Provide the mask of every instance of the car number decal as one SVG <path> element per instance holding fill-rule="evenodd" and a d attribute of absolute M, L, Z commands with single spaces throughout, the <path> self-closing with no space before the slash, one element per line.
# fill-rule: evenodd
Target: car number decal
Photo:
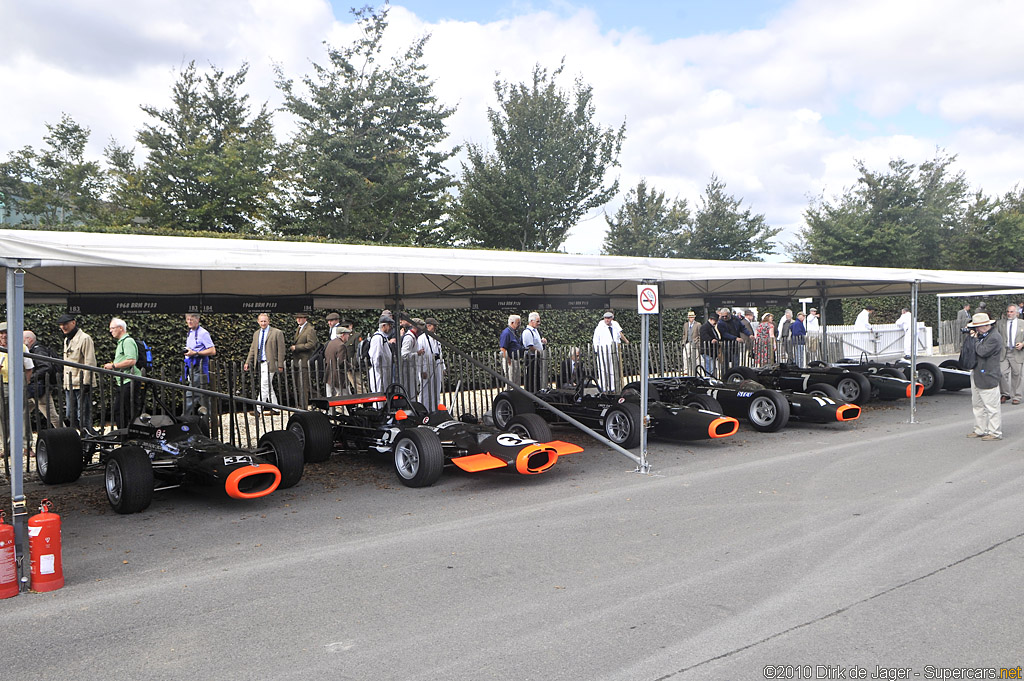
<path fill-rule="evenodd" d="M 753 392 L 745 391 L 737 391 L 736 395 L 738 396 L 736 397 L 749 397 L 753 395 Z"/>
<path fill-rule="evenodd" d="M 533 444 L 539 442 L 535 440 L 521 437 L 512 433 L 504 433 L 497 436 L 496 440 L 499 445 L 510 447 L 519 447 L 528 444 Z"/>
<path fill-rule="evenodd" d="M 166 439 L 166 432 L 165 430 L 161 428 L 156 430 L 154 435 L 156 439 L 161 440 Z"/>
<path fill-rule="evenodd" d="M 813 396 L 816 402 L 821 406 L 825 406 L 836 403 L 831 398 L 819 396 Z"/>
<path fill-rule="evenodd" d="M 809 384 L 809 382 L 811 375 L 809 374 L 802 374 L 801 377 L 803 380 L 802 384 L 803 388 L 803 390 L 806 390 Z"/>
<path fill-rule="evenodd" d="M 224 465 L 249 464 L 253 464 L 252 456 L 248 455 L 236 455 L 232 456 L 224 456 L 223 461 Z"/>

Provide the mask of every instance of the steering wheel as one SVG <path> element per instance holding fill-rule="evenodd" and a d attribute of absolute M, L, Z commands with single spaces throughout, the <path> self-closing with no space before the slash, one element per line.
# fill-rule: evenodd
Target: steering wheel
<path fill-rule="evenodd" d="M 385 410 L 388 412 L 394 412 L 400 409 L 407 409 L 412 410 L 412 405 L 405 388 L 401 383 L 392 383 L 385 389 Z"/>
<path fill-rule="evenodd" d="M 596 389 L 600 392 L 604 392 L 593 375 L 583 375 L 583 377 L 575 387 L 575 395 L 578 397 L 584 394 L 586 389 L 592 387 Z"/>
<path fill-rule="evenodd" d="M 706 378 L 714 378 L 707 370 L 703 363 L 697 363 L 694 373 L 697 377 Z"/>

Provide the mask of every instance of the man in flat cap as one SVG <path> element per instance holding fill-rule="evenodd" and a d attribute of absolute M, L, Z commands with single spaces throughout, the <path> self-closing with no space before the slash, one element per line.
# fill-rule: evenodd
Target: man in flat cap
<path fill-rule="evenodd" d="M 96 374 L 87 370 L 66 366 L 62 368 L 65 403 L 65 416 L 70 427 L 84 431 L 88 434 L 92 434 L 92 387 L 96 385 L 98 379 Z M 57 319 L 57 323 L 63 335 L 63 360 L 91 366 L 97 366 L 94 343 L 90 335 L 77 326 L 76 315 L 66 313 Z"/>
<path fill-rule="evenodd" d="M 326 316 L 326 320 L 329 330 L 328 342 L 336 338 L 340 332 L 340 315 L 336 312 L 331 312 Z"/>
<path fill-rule="evenodd" d="M 313 325 L 308 322 L 308 316 L 306 312 L 296 312 L 295 319 L 297 326 L 292 344 L 289 348 L 293 354 L 293 362 L 298 371 L 295 379 L 297 400 L 296 407 L 305 408 L 309 405 L 310 378 L 309 360 L 318 344 L 317 334 Z"/>

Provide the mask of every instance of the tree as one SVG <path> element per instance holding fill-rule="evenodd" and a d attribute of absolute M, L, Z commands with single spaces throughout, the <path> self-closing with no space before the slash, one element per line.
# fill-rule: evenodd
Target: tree
<path fill-rule="evenodd" d="M 943 244 L 943 265 L 951 269 L 971 270 L 1020 271 L 1020 254 L 1024 247 L 1024 189 L 1018 186 L 997 200 L 985 197 L 980 190 L 974 194 L 973 200 L 967 208 L 961 228 L 954 231 Z"/>
<path fill-rule="evenodd" d="M 617 211 L 614 218 L 604 215 L 609 228 L 606 234 L 603 249 L 603 254 L 649 257 L 682 257 L 686 238 L 686 230 L 689 220 L 689 210 L 685 200 L 677 200 L 670 203 L 666 201 L 665 194 L 648 187 L 645 179 L 641 179 L 635 188 L 629 190 L 622 205 Z"/>
<path fill-rule="evenodd" d="M 617 165 L 626 123 L 617 130 L 596 125 L 592 88 L 577 80 L 571 95 L 555 85 L 565 62 L 551 74 L 537 64 L 530 84 L 510 85 L 497 80 L 494 85 L 499 107 L 487 110 L 495 145 L 494 153 L 486 153 L 480 145 L 468 144 L 468 163 L 464 163 L 459 207 L 462 239 L 472 245 L 514 250 L 554 251 L 561 247 L 569 231 L 585 213 L 606 203 L 618 190 L 617 180 L 604 187 L 606 170 Z"/>
<path fill-rule="evenodd" d="M 886 172 L 871 171 L 863 162 L 857 162 L 858 184 L 831 203 L 819 197 L 804 212 L 806 227 L 801 231 L 795 248 L 800 254 L 796 260 L 840 265 L 939 268 L 945 267 L 943 252 L 946 242 L 963 229 L 968 203 L 968 187 L 963 173 L 950 174 L 950 168 L 956 157 L 940 155 L 917 166 L 902 159 L 891 160 Z"/>
<path fill-rule="evenodd" d="M 128 203 L 120 209 L 148 219 L 155 225 L 183 230 L 250 233 L 262 225 L 270 209 L 269 197 L 273 194 L 273 155 L 276 147 L 270 114 L 264 105 L 251 117 L 247 95 L 240 93 L 249 67 L 244 64 L 235 74 L 229 75 L 214 67 L 205 75 L 199 74 L 193 61 L 183 71 L 172 89 L 172 107 L 162 110 L 152 106 L 141 108 L 157 122 L 146 124 L 136 137 L 149 153 L 143 168 L 136 168 L 131 152 L 112 142 L 106 149 L 114 180 L 113 196 Z"/>
<path fill-rule="evenodd" d="M 752 214 L 751 209 L 741 210 L 742 200 L 726 194 L 724 183 L 712 175 L 688 233 L 684 249 L 685 257 L 699 259 L 761 261 L 763 255 L 773 252 L 774 246 L 772 240 L 782 229 L 767 226 L 763 214 Z"/>
<path fill-rule="evenodd" d="M 98 162 L 85 160 L 84 154 L 91 130 L 80 125 L 65 113 L 58 124 L 46 124 L 48 133 L 43 139 L 47 146 L 39 152 L 28 146 L 9 155 L 9 160 L 0 165 L 0 192 L 5 203 L 28 215 L 37 217 L 41 225 L 54 226 L 94 221 L 98 213 L 103 187 L 103 174 Z"/>
<path fill-rule="evenodd" d="M 422 59 L 428 35 L 416 40 L 403 54 L 393 57 L 388 67 L 379 64 L 387 21 L 387 8 L 378 13 L 368 7 L 353 11 L 364 34 L 353 45 L 339 49 L 327 46 L 328 66 L 314 64 L 314 74 L 301 80 L 309 95 L 299 94 L 294 82 L 278 72 L 278 85 L 285 97 L 284 108 L 298 118 L 298 128 L 288 151 L 292 181 L 288 188 L 290 224 L 282 225 L 283 231 L 316 234 L 347 242 L 375 242 L 399 244 L 427 244 L 442 241 L 444 220 L 448 210 L 447 191 L 454 183 L 442 165 L 458 150 L 441 151 L 437 148 L 447 137 L 445 121 L 455 110 L 440 105 L 433 93 L 433 81 L 427 77 Z"/>

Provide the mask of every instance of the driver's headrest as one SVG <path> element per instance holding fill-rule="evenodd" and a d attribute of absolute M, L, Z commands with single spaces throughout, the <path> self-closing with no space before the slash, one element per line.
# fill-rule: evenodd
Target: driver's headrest
<path fill-rule="evenodd" d="M 764 389 L 764 385 L 761 384 L 756 381 L 749 379 L 744 379 L 737 387 L 737 389 L 745 391 L 754 391 Z"/>

